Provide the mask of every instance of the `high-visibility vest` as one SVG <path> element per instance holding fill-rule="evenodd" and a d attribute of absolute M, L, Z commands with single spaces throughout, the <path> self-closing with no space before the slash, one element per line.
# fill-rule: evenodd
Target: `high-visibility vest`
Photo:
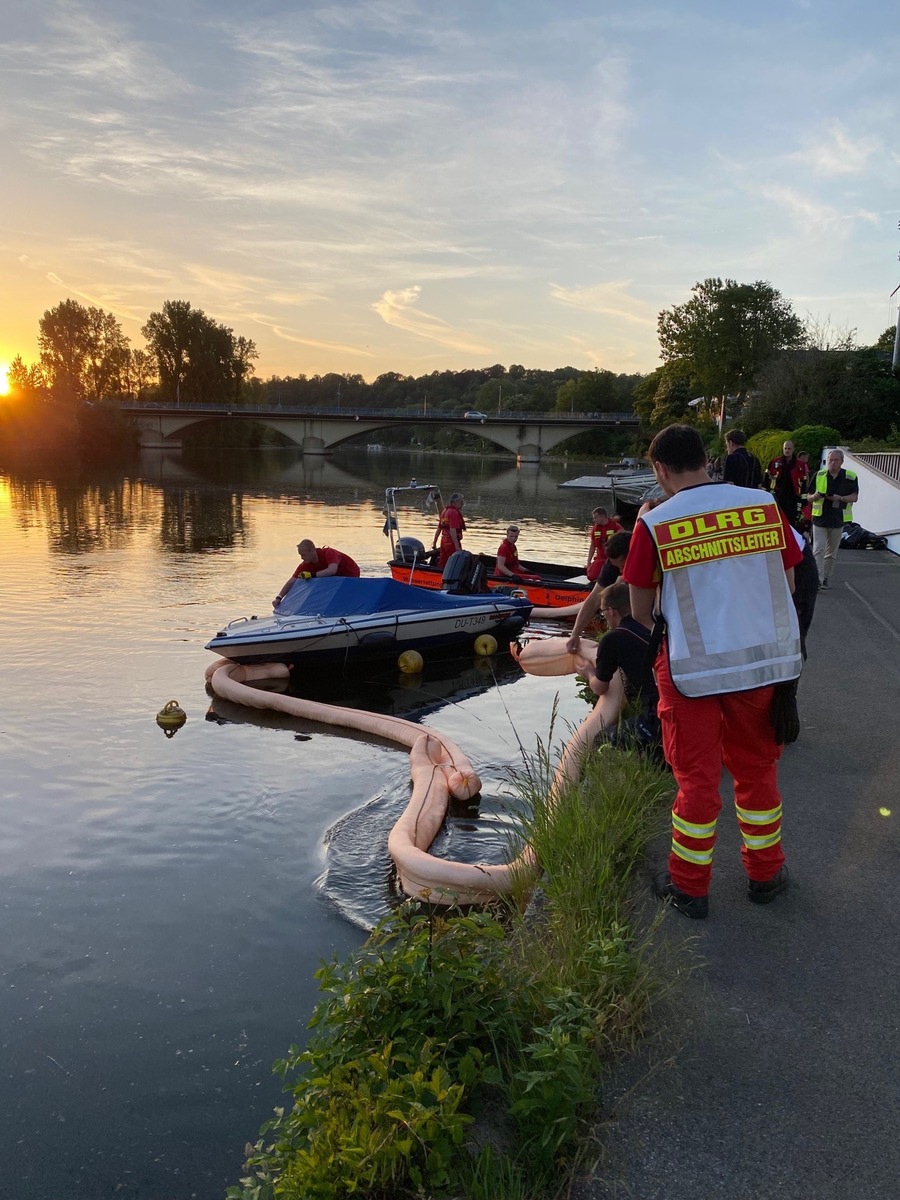
<path fill-rule="evenodd" d="M 744 691 L 799 677 L 802 663 L 798 621 L 781 555 L 790 532 L 786 531 L 775 500 L 758 491 L 727 484 L 709 484 L 684 489 L 642 517 L 656 545 L 662 572 L 658 606 L 667 625 L 666 641 L 672 680 L 683 696 L 696 697 Z"/>
<path fill-rule="evenodd" d="M 815 491 L 824 495 L 828 492 L 827 482 L 830 477 L 828 470 L 824 469 L 817 472 L 815 483 Z M 812 502 L 812 518 L 822 517 L 824 509 L 824 500 L 820 498 Z M 852 504 L 843 505 L 843 521 L 849 523 L 852 519 Z M 850 470 L 844 469 L 845 478 L 855 483 L 857 479 L 856 473 Z"/>

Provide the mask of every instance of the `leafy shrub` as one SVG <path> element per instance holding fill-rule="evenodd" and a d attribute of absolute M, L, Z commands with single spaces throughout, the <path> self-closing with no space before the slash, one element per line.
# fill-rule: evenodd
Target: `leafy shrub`
<path fill-rule="evenodd" d="M 803 450 L 808 452 L 811 472 L 817 470 L 821 459 L 823 449 L 827 446 L 846 444 L 838 430 L 825 425 L 804 425 L 794 431 L 793 438 L 797 452 Z"/>
<path fill-rule="evenodd" d="M 640 1024 L 649 991 L 645 941 L 638 942 L 625 921 L 631 872 L 649 833 L 659 820 L 661 798 L 672 787 L 666 775 L 636 757 L 607 747 L 585 770 L 582 783 L 547 805 L 548 762 L 541 760 L 523 791 L 534 800 L 534 814 L 524 829 L 545 867 L 545 905 L 537 929 L 513 910 L 503 914 L 439 915 L 411 905 L 382 921 L 353 961 L 324 965 L 317 974 L 322 995 L 309 1024 L 314 1031 L 304 1051 L 294 1045 L 277 1068 L 293 1098 L 291 1110 L 278 1109 L 247 1158 L 245 1179 L 227 1191 L 229 1200 L 376 1200 L 465 1195 L 472 1200 L 534 1200 L 557 1188 L 582 1120 L 594 1105 L 602 1053 L 622 1044 Z M 509 1154 L 487 1144 L 475 1153 L 470 1128 L 479 1109 L 516 1129 Z"/>

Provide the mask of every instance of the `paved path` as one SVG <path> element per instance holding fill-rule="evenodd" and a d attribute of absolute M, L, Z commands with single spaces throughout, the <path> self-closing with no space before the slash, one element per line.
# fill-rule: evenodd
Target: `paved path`
<path fill-rule="evenodd" d="M 841 551 L 831 590 L 819 594 L 800 691 L 801 737 L 783 756 L 779 777 L 785 805 L 784 840 L 793 888 L 767 907 L 747 902 L 734 812 L 728 799 L 720 821 L 709 917 L 704 923 L 669 911 L 663 925 L 662 948 L 674 950 L 673 988 L 656 1013 L 660 1031 L 635 1058 L 617 1068 L 605 1089 L 605 1158 L 576 1193 L 581 1200 L 889 1200 L 900 1195 L 900 559 L 886 553 Z M 686 971 L 685 941 L 693 940 L 696 970 Z M 653 867 L 665 861 L 666 845 L 659 843 Z"/>

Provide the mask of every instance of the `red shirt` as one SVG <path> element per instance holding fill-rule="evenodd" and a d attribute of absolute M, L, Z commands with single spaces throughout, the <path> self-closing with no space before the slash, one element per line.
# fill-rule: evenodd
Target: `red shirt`
<path fill-rule="evenodd" d="M 498 567 L 501 556 L 504 560 L 504 564 L 507 569 L 515 573 L 520 572 L 520 565 L 516 546 L 506 538 L 501 543 L 497 551 Z"/>
<path fill-rule="evenodd" d="M 656 546 L 650 531 L 641 518 L 635 525 L 622 575 L 626 582 L 640 588 L 649 589 L 657 587 L 660 581 L 661 575 Z M 803 551 L 798 545 L 792 529 L 784 513 L 779 507 L 778 512 L 784 531 L 786 546 L 784 550 L 780 552 L 785 570 L 795 567 L 803 558 Z"/>
<path fill-rule="evenodd" d="M 624 529 L 617 520 L 611 518 L 604 524 L 597 523 L 590 527 L 590 541 L 589 564 L 596 558 L 602 562 L 606 560 L 606 542 L 611 535 Z"/>
<path fill-rule="evenodd" d="M 337 564 L 336 576 L 349 577 L 360 577 L 360 569 L 354 560 L 347 555 L 330 547 L 316 548 L 316 562 L 301 562 L 294 573 L 294 578 L 300 578 L 304 572 L 310 573 L 313 577 L 333 564 Z"/>
<path fill-rule="evenodd" d="M 454 528 L 457 532 L 457 536 L 461 545 L 462 535 L 466 527 L 461 511 L 453 505 L 447 505 L 442 512 L 440 522 L 442 536 L 441 540 L 443 545 L 453 546 L 452 539 L 449 531 Z"/>

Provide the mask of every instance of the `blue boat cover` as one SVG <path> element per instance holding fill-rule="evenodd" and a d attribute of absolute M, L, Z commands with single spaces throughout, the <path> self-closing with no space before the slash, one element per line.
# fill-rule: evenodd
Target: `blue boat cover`
<path fill-rule="evenodd" d="M 339 617 L 390 612 L 395 610 L 433 612 L 437 610 L 465 609 L 493 601 L 499 610 L 527 615 L 532 606 L 528 600 L 490 594 L 480 595 L 450 595 L 441 591 L 425 589 L 398 582 L 390 578 L 329 577 L 295 583 L 276 611 L 277 616 L 317 615 Z"/>

